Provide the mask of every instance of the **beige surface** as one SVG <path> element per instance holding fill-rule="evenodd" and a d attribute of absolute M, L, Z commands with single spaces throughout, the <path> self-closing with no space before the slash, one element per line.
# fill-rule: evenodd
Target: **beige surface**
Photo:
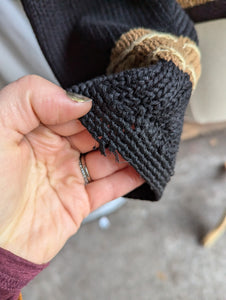
<path fill-rule="evenodd" d="M 209 123 L 205 124 L 200 124 L 192 122 L 185 122 L 183 128 L 183 130 L 181 138 L 182 141 L 185 140 L 191 139 L 199 136 L 202 135 L 202 136 L 217 131 L 221 130 L 226 128 L 226 122 Z"/>
<path fill-rule="evenodd" d="M 195 90 L 190 102 L 186 115 L 186 120 L 193 120 L 200 123 L 205 123 L 226 121 L 226 19 L 207 22 L 196 25 L 196 28 L 198 33 L 200 44 L 202 68 L 202 73 L 196 90 Z"/>

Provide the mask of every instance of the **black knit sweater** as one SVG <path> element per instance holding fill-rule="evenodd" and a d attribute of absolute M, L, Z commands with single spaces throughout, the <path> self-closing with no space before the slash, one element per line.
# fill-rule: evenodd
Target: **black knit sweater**
<path fill-rule="evenodd" d="M 38 0 L 22 0 L 23 4 L 44 54 L 61 85 L 71 91 L 85 95 L 94 100 L 92 110 L 80 120 L 100 145 L 100 150 L 104 155 L 106 147 L 115 154 L 119 152 L 140 174 L 147 181 L 144 185 L 130 193 L 128 197 L 151 200 L 156 200 L 160 198 L 165 186 L 173 172 L 181 134 L 185 110 L 190 97 L 196 76 L 197 62 L 193 68 L 193 62 L 197 60 L 195 55 L 191 53 L 197 42 L 197 36 L 192 22 L 184 11 L 175 0 L 72 0 Z M 106 71 L 109 65 L 115 68 L 119 70 L 113 74 L 106 75 Z M 186 46 L 190 47 L 188 53 L 184 55 L 184 50 Z M 126 35 L 131 29 L 135 30 Z"/>

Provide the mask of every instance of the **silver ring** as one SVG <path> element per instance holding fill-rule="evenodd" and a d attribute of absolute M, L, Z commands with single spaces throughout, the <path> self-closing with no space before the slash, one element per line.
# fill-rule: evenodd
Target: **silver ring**
<path fill-rule="evenodd" d="M 85 155 L 80 155 L 79 160 L 79 166 L 86 185 L 92 181 L 91 177 L 88 170 L 87 165 L 86 167 Z"/>

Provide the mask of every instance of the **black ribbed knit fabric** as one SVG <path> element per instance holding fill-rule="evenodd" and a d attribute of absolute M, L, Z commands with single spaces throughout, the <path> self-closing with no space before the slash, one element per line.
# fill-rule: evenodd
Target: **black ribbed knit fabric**
<path fill-rule="evenodd" d="M 151 66 L 147 68 L 134 69 L 122 72 L 115 75 L 103 76 L 87 82 L 72 87 L 70 91 L 82 94 L 95 100 L 91 112 L 82 118 L 82 123 L 100 144 L 100 150 L 104 155 L 106 147 L 114 153 L 118 151 L 126 161 L 128 161 L 140 174 L 146 181 L 149 186 L 149 194 L 151 189 L 151 195 L 152 199 L 159 199 L 165 186 L 173 172 L 175 161 L 175 154 L 177 153 L 183 124 L 183 117 L 191 92 L 191 83 L 188 75 L 179 70 L 172 62 L 161 61 L 156 65 Z M 139 198 L 144 198 L 142 192 Z"/>
<path fill-rule="evenodd" d="M 45 56 L 57 78 L 63 87 L 67 88 L 74 84 L 91 79 L 97 76 L 104 74 L 109 63 L 110 52 L 115 43 L 119 38 L 121 34 L 126 32 L 135 27 L 142 27 L 154 29 L 161 32 L 171 33 L 177 36 L 183 35 L 188 37 L 197 42 L 197 36 L 192 22 L 180 6 L 175 0 L 85 0 L 81 1 L 77 0 L 37 0 L 22 0 L 26 12 L 29 18 L 41 47 Z"/>
<path fill-rule="evenodd" d="M 201 22 L 219 19 L 224 18 L 226 18 L 226 0 L 215 0 L 210 2 L 209 2 L 199 5 L 192 7 L 186 9 L 186 12 L 189 16 L 194 22 Z"/>
<path fill-rule="evenodd" d="M 186 36 L 197 42 L 197 36 L 191 20 L 174 0 L 86 0 L 82 1 L 72 0 L 63 1 L 59 0 L 23 0 L 24 7 L 36 34 L 41 47 L 48 61 L 56 76 L 64 88 L 89 97 L 94 100 L 92 110 L 80 120 L 100 145 L 100 150 L 104 155 L 106 147 L 114 153 L 119 152 L 139 173 L 146 180 L 146 184 L 130 193 L 128 197 L 150 200 L 158 200 L 161 196 L 165 186 L 173 173 L 183 122 L 184 114 L 192 89 L 192 85 L 187 74 L 181 71 L 171 62 L 161 60 L 156 64 L 143 68 L 133 69 L 107 76 L 103 75 L 109 63 L 110 53 L 115 42 L 121 34 L 135 27 L 142 27 L 154 29 L 163 32 Z"/>

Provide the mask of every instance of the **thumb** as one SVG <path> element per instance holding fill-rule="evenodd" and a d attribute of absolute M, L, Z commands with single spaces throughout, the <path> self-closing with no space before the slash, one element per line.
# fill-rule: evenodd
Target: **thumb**
<path fill-rule="evenodd" d="M 20 138 L 31 131 L 38 127 L 40 123 L 47 125 L 55 125 L 67 122 L 81 117 L 87 113 L 91 109 L 92 103 L 91 99 L 87 98 L 84 98 L 83 102 L 77 102 L 75 97 L 71 97 L 60 87 L 36 75 L 29 75 L 24 77 L 23 77 L 7 86 L 0 91 L 0 127 L 10 129 L 20 134 Z"/>

